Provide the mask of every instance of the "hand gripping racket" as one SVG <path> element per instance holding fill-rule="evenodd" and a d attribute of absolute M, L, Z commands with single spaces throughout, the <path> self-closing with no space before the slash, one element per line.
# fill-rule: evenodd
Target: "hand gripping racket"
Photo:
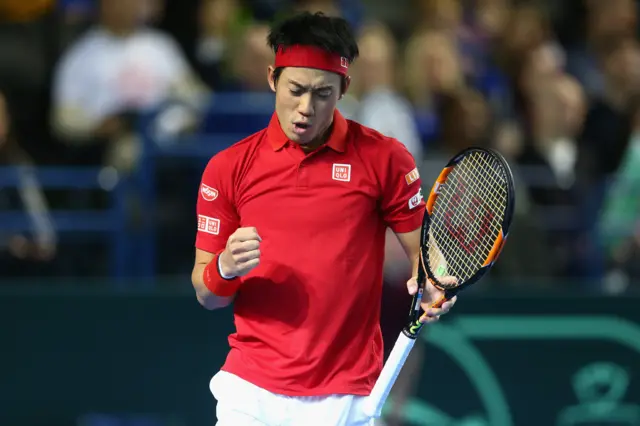
<path fill-rule="evenodd" d="M 438 307 L 461 291 L 479 280 L 495 263 L 506 241 L 514 210 L 515 194 L 512 173 L 505 159 L 496 151 L 479 148 L 470 148 L 462 151 L 452 158 L 441 172 L 428 197 L 421 232 L 420 265 L 417 278 L 418 290 L 412 301 L 408 321 L 398 338 L 371 393 L 364 402 L 364 412 L 371 417 L 380 417 L 383 405 L 423 326 L 421 321 L 424 311 L 421 307 L 421 301 L 427 280 L 438 288 L 444 291 L 444 297 L 432 306 Z M 458 278 L 455 284 L 441 279 L 444 275 Z"/>

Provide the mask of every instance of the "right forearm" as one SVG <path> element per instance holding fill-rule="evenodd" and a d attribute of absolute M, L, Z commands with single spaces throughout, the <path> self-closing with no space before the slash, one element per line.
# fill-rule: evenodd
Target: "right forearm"
<path fill-rule="evenodd" d="M 197 299 L 202 306 L 209 310 L 219 309 L 227 306 L 231 304 L 233 300 L 233 297 L 225 297 L 216 295 L 208 289 L 204 281 L 204 275 L 207 264 L 199 264 L 194 267 L 192 274 L 192 281 L 196 294 Z M 216 262 L 217 258 L 212 261 Z"/>

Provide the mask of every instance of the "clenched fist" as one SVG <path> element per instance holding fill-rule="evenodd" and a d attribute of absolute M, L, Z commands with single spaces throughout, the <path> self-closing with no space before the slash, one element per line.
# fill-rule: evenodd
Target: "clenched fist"
<path fill-rule="evenodd" d="M 239 228 L 228 238 L 225 250 L 220 255 L 220 266 L 222 274 L 226 277 L 237 277 L 246 275 L 260 263 L 260 244 L 262 240 L 255 227 L 247 227 L 243 228 Z"/>

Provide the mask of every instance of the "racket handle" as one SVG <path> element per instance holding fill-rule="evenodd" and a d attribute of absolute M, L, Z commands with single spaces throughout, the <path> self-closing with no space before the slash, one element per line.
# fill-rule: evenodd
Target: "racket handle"
<path fill-rule="evenodd" d="M 403 366 L 407 358 L 415 343 L 415 339 L 410 339 L 401 332 L 370 394 L 365 400 L 363 406 L 364 413 L 369 417 L 379 418 L 381 414 L 383 406 Z"/>

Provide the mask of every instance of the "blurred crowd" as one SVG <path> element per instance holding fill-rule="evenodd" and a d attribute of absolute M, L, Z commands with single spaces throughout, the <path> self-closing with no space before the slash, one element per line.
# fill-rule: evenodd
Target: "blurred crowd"
<path fill-rule="evenodd" d="M 101 165 L 125 174 L 135 171 L 144 152 L 135 122 L 143 111 L 166 104 L 159 126 L 169 136 L 199 131 L 208 97 L 221 93 L 267 93 L 266 69 L 274 57 L 264 41 L 271 21 L 299 9 L 344 16 L 356 29 L 361 55 L 351 68 L 353 83 L 338 108 L 348 117 L 400 140 L 414 154 L 426 186 L 451 154 L 470 145 L 492 147 L 504 154 L 512 165 L 518 189 L 517 210 L 510 241 L 494 274 L 505 282 L 578 283 L 586 290 L 624 292 L 640 276 L 640 58 L 637 1 L 625 0 L 185 0 L 0 0 L 0 162 L 4 165 Z M 47 209 L 80 202 L 76 196 L 48 196 L 27 173 L 15 192 L 2 187 L 0 210 L 23 208 L 38 226 L 28 235 L 7 233 L 0 228 L 3 270 L 13 274 L 78 274 L 76 258 L 47 219 Z M 185 273 L 192 255 L 194 189 L 188 190 L 178 177 L 164 176 L 163 191 L 178 185 L 182 195 L 165 206 L 175 211 L 172 228 L 186 246 L 182 256 L 166 244 L 166 273 Z M 398 243 L 389 238 L 387 276 L 394 280 L 406 272 Z M 99 197 L 85 197 L 83 203 L 102 203 Z M 174 235 L 165 239 L 175 244 Z"/>

